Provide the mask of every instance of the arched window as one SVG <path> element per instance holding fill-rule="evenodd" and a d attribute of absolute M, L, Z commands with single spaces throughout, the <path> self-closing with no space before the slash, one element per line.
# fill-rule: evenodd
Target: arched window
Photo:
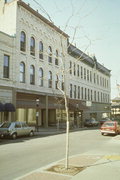
<path fill-rule="evenodd" d="M 42 59 L 43 59 L 43 44 L 41 40 L 39 43 L 39 58 Z"/>
<path fill-rule="evenodd" d="M 64 76 L 62 74 L 61 83 L 61 87 L 64 92 Z"/>
<path fill-rule="evenodd" d="M 35 84 L 35 69 L 33 65 L 31 65 L 30 68 L 30 84 Z"/>
<path fill-rule="evenodd" d="M 52 73 L 53 72 L 49 71 L 48 78 L 48 87 L 51 88 L 52 88 Z"/>
<path fill-rule="evenodd" d="M 51 46 L 49 46 L 48 51 L 48 62 L 51 63 L 52 63 L 52 50 Z"/>
<path fill-rule="evenodd" d="M 20 50 L 25 52 L 26 50 L 26 36 L 25 32 L 22 31 L 20 37 Z"/>
<path fill-rule="evenodd" d="M 39 84 L 42 88 L 43 84 L 43 69 L 41 68 L 39 68 Z"/>
<path fill-rule="evenodd" d="M 56 54 L 55 61 L 55 65 L 59 65 L 58 60 L 58 51 L 56 49 Z"/>
<path fill-rule="evenodd" d="M 21 83 L 25 83 L 25 66 L 24 62 L 21 62 L 20 65 L 20 81 Z"/>
<path fill-rule="evenodd" d="M 58 89 L 58 86 L 59 78 L 57 74 L 55 77 L 55 88 Z"/>
<path fill-rule="evenodd" d="M 30 54 L 34 56 L 35 56 L 35 41 L 34 37 L 31 37 L 30 42 Z"/>

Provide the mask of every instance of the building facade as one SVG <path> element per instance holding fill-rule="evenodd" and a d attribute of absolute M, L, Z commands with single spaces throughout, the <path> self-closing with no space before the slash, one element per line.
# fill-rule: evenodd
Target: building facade
<path fill-rule="evenodd" d="M 97 62 L 96 58 L 91 58 L 77 48 L 70 44 L 68 35 L 29 6 L 21 0 L 16 0 L 8 2 L 1 0 L 0 3 L 0 22 L 2 22 L 0 28 L 0 35 L 4 40 L 0 42 L 2 49 L 0 49 L 0 61 L 2 65 L 7 54 L 9 61 L 9 66 L 10 76 L 3 78 L 3 70 L 4 64 L 0 70 L 1 72 L 0 88 L 1 92 L 0 97 L 0 102 L 5 104 L 7 101 L 15 106 L 16 111 L 11 113 L 14 118 L 11 120 L 25 121 L 32 125 L 42 126 L 46 127 L 54 125 L 64 125 L 66 117 L 65 111 L 63 94 L 66 94 L 68 101 L 71 126 L 82 126 L 84 119 L 87 118 L 94 117 L 99 120 L 104 113 L 109 113 L 110 99 L 110 71 Z M 6 102 L 4 96 L 7 97 L 4 92 L 6 89 L 9 97 Z M 4 114 L 3 109 L 0 114 Z M 10 120 L 9 115 L 7 120 Z M 4 121 L 3 117 L 1 121 Z"/>

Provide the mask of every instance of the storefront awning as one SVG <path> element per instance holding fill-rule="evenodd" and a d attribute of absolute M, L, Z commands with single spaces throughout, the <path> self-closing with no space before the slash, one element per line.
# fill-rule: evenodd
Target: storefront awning
<path fill-rule="evenodd" d="M 15 106 L 11 103 L 7 103 L 5 104 L 4 105 L 4 111 L 11 112 L 15 112 Z"/>
<path fill-rule="evenodd" d="M 3 112 L 4 110 L 4 106 L 1 102 L 0 104 L 0 112 Z"/>

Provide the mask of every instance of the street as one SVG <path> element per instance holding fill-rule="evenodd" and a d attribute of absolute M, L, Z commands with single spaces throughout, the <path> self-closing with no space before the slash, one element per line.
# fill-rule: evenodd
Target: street
<path fill-rule="evenodd" d="M 41 167 L 45 166 L 50 163 L 52 163 L 61 159 L 65 158 L 65 142 L 66 138 L 65 134 L 58 134 L 60 135 L 46 136 L 47 137 L 40 136 L 36 136 L 33 138 L 20 138 L 16 140 L 2 140 L 2 142 L 0 142 L 0 179 L 3 180 L 13 180 L 13 179 L 23 175 Z M 82 154 L 95 154 L 100 155 L 115 154 L 119 154 L 119 150 L 120 146 L 119 140 L 114 142 L 114 136 L 102 136 L 99 130 L 93 129 L 94 130 L 88 129 L 86 130 L 78 131 L 70 133 L 70 157 L 71 155 Z"/>

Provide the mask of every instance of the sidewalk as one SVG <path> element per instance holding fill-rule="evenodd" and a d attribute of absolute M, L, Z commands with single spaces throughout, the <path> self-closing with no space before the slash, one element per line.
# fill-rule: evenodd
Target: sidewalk
<path fill-rule="evenodd" d="M 37 132 L 37 130 L 35 131 L 35 135 L 47 135 L 45 136 L 50 135 L 54 135 L 64 133 L 66 133 L 66 129 L 64 128 L 59 128 L 59 129 L 55 127 L 50 127 L 48 128 L 39 128 Z M 70 129 L 70 132 L 81 131 L 82 130 L 89 129 L 85 127 L 81 127 L 83 128 L 76 128 Z"/>
<path fill-rule="evenodd" d="M 111 180 L 115 179 L 116 180 L 120 180 L 120 154 L 116 154 L 112 155 L 108 154 L 104 156 L 105 155 L 97 155 L 79 154 L 81 155 L 76 155 L 69 158 L 69 171 L 65 173 L 65 169 L 61 168 L 65 166 L 65 160 L 61 160 L 57 162 L 55 162 L 44 167 L 31 172 L 21 177 L 14 179 L 17 180 L 97 180 Z M 65 133 L 65 129 L 61 129 L 57 130 L 56 128 L 51 128 L 41 129 L 40 127 L 39 132 L 35 132 L 35 135 L 52 135 L 56 134 Z M 115 137 L 112 139 L 118 141 L 120 140 L 120 135 L 119 135 Z M 70 130 L 70 132 L 83 130 L 85 128 Z M 75 168 L 71 168 L 71 167 L 73 167 Z"/>
<path fill-rule="evenodd" d="M 110 155 L 105 156 L 91 155 L 87 155 L 84 154 L 80 155 L 74 156 L 70 158 L 70 166 L 79 167 L 84 167 L 84 169 L 80 172 L 76 174 L 75 173 L 77 172 L 72 172 L 72 171 L 67 174 L 68 173 L 62 173 L 62 171 L 59 173 L 56 172 L 49 169 L 53 169 L 53 167 L 57 167 L 58 163 L 60 165 L 64 165 L 64 160 L 54 163 L 42 168 L 36 170 L 22 177 L 17 178 L 16 180 L 97 180 L 111 180 L 115 179 L 116 180 L 120 180 L 120 155 L 114 155 L 110 156 Z"/>

